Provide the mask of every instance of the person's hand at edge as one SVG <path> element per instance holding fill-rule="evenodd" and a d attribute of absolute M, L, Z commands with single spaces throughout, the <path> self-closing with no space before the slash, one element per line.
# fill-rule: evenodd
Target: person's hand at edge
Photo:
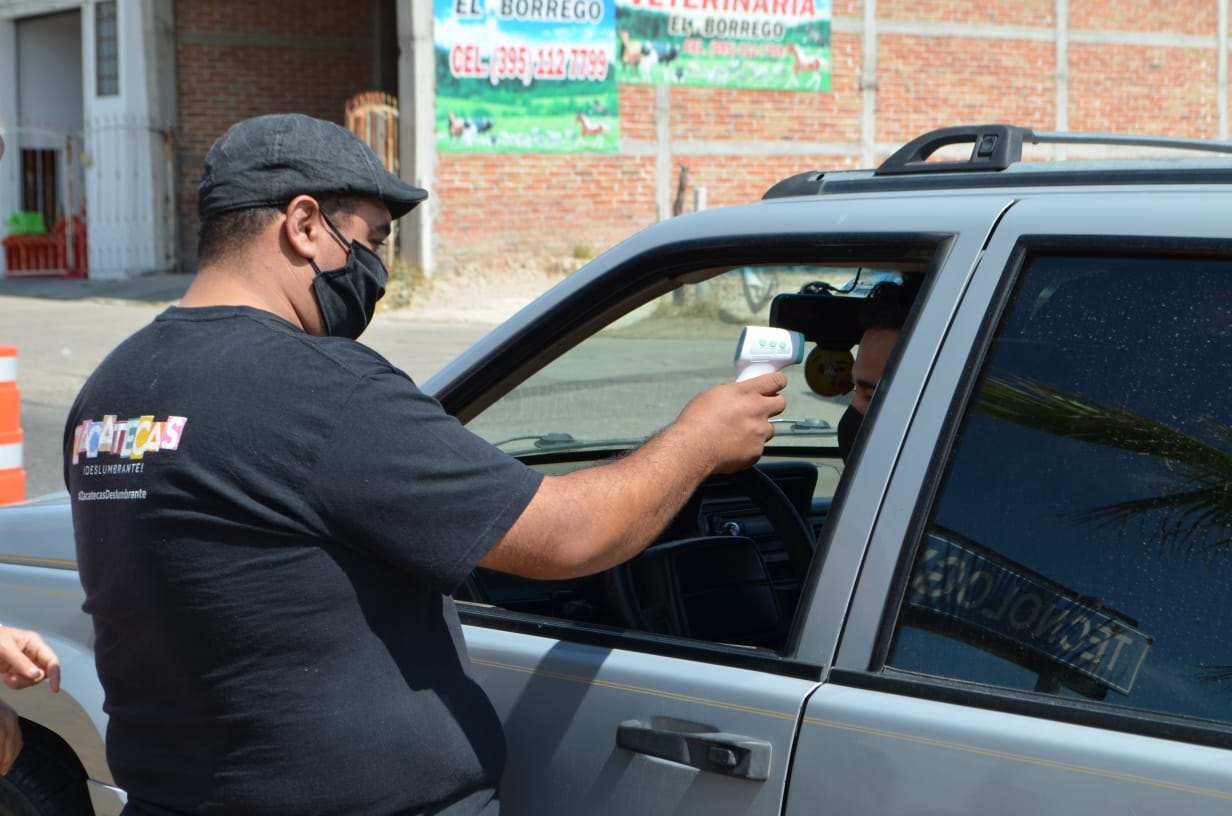
<path fill-rule="evenodd" d="M 23 689 L 47 680 L 51 691 L 58 692 L 60 687 L 60 663 L 56 654 L 37 632 L 0 625 L 0 669 L 5 685 L 13 689 Z"/>
<path fill-rule="evenodd" d="M 18 715 L 10 706 L 0 701 L 0 775 L 7 775 L 11 769 L 22 749 L 23 742 Z"/>
<path fill-rule="evenodd" d="M 60 685 L 60 663 L 56 654 L 37 632 L 0 625 L 0 671 L 7 686 L 13 689 L 23 689 L 47 680 L 52 691 L 58 692 Z M 12 707 L 0 701 L 0 775 L 8 775 L 23 747 L 23 741 L 18 714 Z"/>

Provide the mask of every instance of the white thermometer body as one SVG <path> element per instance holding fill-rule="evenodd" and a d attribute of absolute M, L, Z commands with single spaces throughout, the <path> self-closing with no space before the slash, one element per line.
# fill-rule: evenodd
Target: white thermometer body
<path fill-rule="evenodd" d="M 734 361 L 737 381 L 741 381 L 802 362 L 805 342 L 801 332 L 784 329 L 760 326 L 745 326 L 738 341 Z"/>

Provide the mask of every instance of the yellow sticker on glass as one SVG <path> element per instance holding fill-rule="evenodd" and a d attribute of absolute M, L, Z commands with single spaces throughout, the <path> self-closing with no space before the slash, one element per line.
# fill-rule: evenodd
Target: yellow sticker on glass
<path fill-rule="evenodd" d="M 813 391 L 823 396 L 832 397 L 848 393 L 854 389 L 852 370 L 854 361 L 850 350 L 825 349 L 817 347 L 810 352 L 805 362 L 804 367 L 806 381 Z"/>

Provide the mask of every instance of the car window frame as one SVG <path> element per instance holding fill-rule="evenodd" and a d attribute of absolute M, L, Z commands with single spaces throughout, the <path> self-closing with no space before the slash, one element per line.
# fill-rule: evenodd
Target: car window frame
<path fill-rule="evenodd" d="M 531 367 L 541 367 L 578 341 L 598 322 L 606 323 L 670 289 L 667 280 L 695 281 L 700 270 L 760 263 L 836 264 L 845 259 L 842 253 L 857 249 L 884 252 L 892 248 L 927 250 L 931 278 L 945 281 L 940 289 L 963 288 L 994 224 L 1012 202 L 1002 193 L 947 198 L 949 209 L 921 207 L 911 200 L 818 199 L 807 202 L 771 201 L 747 208 L 734 208 L 722 217 L 730 221 L 730 234 L 696 231 L 666 241 L 644 232 L 587 265 L 572 279 L 543 296 L 528 310 L 485 338 L 426 384 L 425 390 L 435 394 L 450 411 L 469 400 L 462 415 L 471 417 L 512 388 L 511 380 Z M 814 676 L 830 664 L 837 641 L 837 628 L 829 648 L 802 648 L 801 630 L 818 615 L 802 601 L 782 652 L 764 652 L 636 632 L 613 633 L 597 627 L 459 603 L 462 619 L 470 624 L 656 654 L 681 655 L 711 663 L 758 666 L 760 670 Z M 578 304 L 587 294 L 579 291 L 632 264 L 661 269 L 664 281 L 638 292 L 629 292 L 630 280 L 620 282 L 625 289 L 609 296 L 590 294 L 601 306 L 572 317 L 566 325 L 553 325 L 553 317 Z M 479 397 L 464 377 L 502 354 L 534 341 L 553 347 L 537 352 L 523 348 L 510 373 Z M 832 626 L 840 627 L 859 566 L 845 557 L 824 572 L 846 585 Z M 820 564 L 832 557 L 823 544 L 805 581 L 804 595 L 813 595 Z M 941 342 L 939 334 L 915 347 L 934 348 Z M 849 550 L 862 552 L 858 541 Z M 827 233 L 826 223 L 838 228 Z"/>
<path fill-rule="evenodd" d="M 1025 224 L 1048 224 L 1049 232 L 1008 229 L 994 235 L 957 307 L 926 394 L 922 395 L 907 438 L 897 453 L 894 478 L 885 495 L 888 505 L 911 508 L 909 513 L 879 517 L 873 531 L 869 557 L 862 572 L 831 678 L 840 683 L 1015 713 L 1221 747 L 1232 747 L 1232 729 L 1170 714 L 1057 696 L 1025 692 L 948 677 L 920 675 L 886 666 L 886 658 L 916 554 L 935 503 L 949 452 L 954 444 L 1004 312 L 1030 257 L 1041 254 L 1146 255 L 1153 257 L 1225 257 L 1232 260 L 1232 239 L 1218 238 L 1210 220 L 1179 228 L 1156 223 L 1155 234 L 1114 206 L 1096 218 L 1074 219 L 1071 231 L 1058 231 L 1055 211 L 1047 219 L 1039 213 L 1052 207 L 1043 195 L 1020 214 Z M 1054 197 L 1069 204 L 1077 200 L 1062 193 Z M 1196 207 L 1191 195 L 1179 198 Z"/>
<path fill-rule="evenodd" d="M 995 226 L 1014 205 L 1013 199 L 992 201 L 998 208 L 996 215 L 976 228 L 956 229 L 946 234 L 894 351 L 889 358 L 883 380 L 862 424 L 863 430 L 845 467 L 844 477 L 834 497 L 834 506 L 818 544 L 818 554 L 803 589 L 800 605 L 805 614 L 795 617 L 787 651 L 805 660 L 820 654 L 829 666 L 837 656 L 860 585 L 876 528 L 899 454 L 927 386 L 934 379 L 938 358 L 951 330 L 950 326 L 979 265 L 979 260 Z"/>
<path fill-rule="evenodd" d="M 955 236 L 931 230 L 922 232 L 888 232 L 828 235 L 823 245 L 814 236 L 808 241 L 778 243 L 771 251 L 762 242 L 753 240 L 736 245 L 728 237 L 716 251 L 725 261 L 720 265 L 693 246 L 692 257 L 706 259 L 691 269 L 678 260 L 671 264 L 673 286 L 652 286 L 639 294 L 577 323 L 553 342 L 550 353 L 531 357 L 517 371 L 524 371 L 532 360 L 540 369 L 591 337 L 596 324 L 608 325 L 649 302 L 698 279 L 713 279 L 711 270 L 756 265 L 836 265 L 848 259 L 842 253 L 865 252 L 861 260 L 930 254 L 926 277 L 932 277 L 949 257 Z M 823 660 L 800 660 L 789 649 L 774 651 L 633 630 L 625 630 L 509 610 L 478 602 L 458 599 L 457 606 L 462 623 L 579 643 L 763 671 L 801 679 L 820 680 Z M 529 459 L 567 461 L 592 460 L 602 450 L 588 453 L 534 454 Z M 505 382 L 498 396 L 483 400 L 483 409 L 515 390 L 518 385 Z M 790 623 L 786 642 L 793 645 L 801 617 L 799 612 Z M 659 253 L 650 253 L 625 262 L 649 264 Z M 468 410 L 465 416 L 479 416 L 483 410 Z M 801 457 L 816 451 L 801 447 Z M 790 455 L 792 448 L 784 448 L 781 453 Z"/>

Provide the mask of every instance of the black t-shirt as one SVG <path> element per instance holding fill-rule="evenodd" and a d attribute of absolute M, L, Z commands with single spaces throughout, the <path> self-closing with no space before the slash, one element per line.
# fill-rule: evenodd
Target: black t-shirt
<path fill-rule="evenodd" d="M 65 478 L 71 494 L 80 573 L 96 635 L 96 662 L 106 696 L 108 764 L 133 803 L 150 813 L 297 814 L 483 813 L 491 805 L 505 756 L 500 724 L 489 700 L 473 679 L 450 593 L 516 520 L 538 487 L 541 476 L 472 435 L 377 353 L 351 340 L 312 337 L 269 313 L 240 306 L 168 310 L 109 354 L 84 387 L 67 420 Z"/>

